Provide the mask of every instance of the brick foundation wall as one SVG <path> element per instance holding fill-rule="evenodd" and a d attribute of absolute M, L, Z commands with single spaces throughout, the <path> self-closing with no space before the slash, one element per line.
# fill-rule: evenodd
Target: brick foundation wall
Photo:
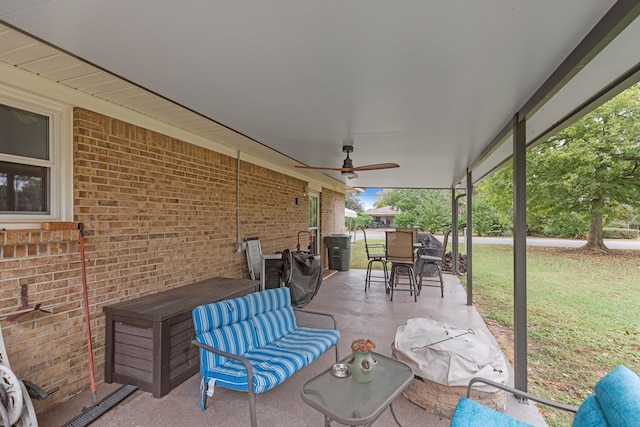
<path fill-rule="evenodd" d="M 236 159 L 86 110 L 76 108 L 74 115 L 74 220 L 84 224 L 86 265 L 96 380 L 104 380 L 104 306 L 216 276 L 249 278 L 245 252 L 235 252 L 236 232 Z M 35 383 L 47 390 L 59 386 L 60 391 L 41 402 L 34 402 L 38 413 L 90 386 L 83 320 L 81 269 L 77 229 L 53 231 L 30 230 L 0 231 L 0 310 L 7 314 L 20 306 L 20 288 L 26 284 L 30 304 L 40 303 L 54 314 L 30 313 L 15 323 L 3 322 L 4 338 L 12 368 L 18 377 Z M 268 253 L 295 248 L 298 231 L 307 229 L 309 208 L 306 203 L 295 205 L 295 197 L 302 198 L 307 182 L 240 161 L 240 239 L 259 235 L 263 252 Z M 333 211 L 343 212 L 344 198 L 339 192 L 322 191 L 321 234 L 341 232 Z"/>

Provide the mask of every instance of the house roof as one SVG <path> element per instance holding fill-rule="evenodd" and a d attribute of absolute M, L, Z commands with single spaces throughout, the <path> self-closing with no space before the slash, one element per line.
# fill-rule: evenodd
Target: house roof
<path fill-rule="evenodd" d="M 97 100 L 91 106 L 107 104 L 128 109 L 166 126 L 166 132 L 228 154 L 336 187 L 447 188 L 465 184 L 464 178 L 469 170 L 476 181 L 511 157 L 511 131 L 514 118 L 527 119 L 526 143 L 536 141 L 639 80 L 640 2 L 628 0 L 445 1 L 313 0 L 233 1 L 206 1 L 158 2 L 154 0 L 29 0 L 0 2 L 0 60 L 4 77 L 19 71 L 32 75 L 24 86 L 33 89 L 44 80 L 78 94 L 66 96 L 77 105 L 87 96 Z M 355 166 L 395 161 L 401 168 L 359 173 L 352 181 L 338 172 L 295 169 L 295 165 L 341 166 L 344 155 L 341 148 L 344 142 L 352 143 L 355 149 L 351 156 Z"/>

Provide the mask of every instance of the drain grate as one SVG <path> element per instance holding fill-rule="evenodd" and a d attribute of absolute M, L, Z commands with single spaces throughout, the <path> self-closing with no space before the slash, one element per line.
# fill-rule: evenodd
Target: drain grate
<path fill-rule="evenodd" d="M 124 385 L 110 394 L 104 399 L 96 405 L 83 411 L 80 415 L 71 420 L 63 426 L 65 427 L 83 427 L 87 426 L 130 395 L 137 390 L 137 386 L 131 385 Z"/>

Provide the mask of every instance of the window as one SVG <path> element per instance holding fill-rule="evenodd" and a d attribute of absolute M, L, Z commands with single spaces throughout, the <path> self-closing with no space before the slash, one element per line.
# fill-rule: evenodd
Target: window
<path fill-rule="evenodd" d="M 71 195 L 72 191 L 71 146 L 68 130 L 70 126 L 64 124 L 64 119 L 70 116 L 65 107 L 0 86 L 0 225 L 4 228 L 25 228 L 38 227 L 38 223 L 52 221 L 67 221 L 72 219 Z"/>

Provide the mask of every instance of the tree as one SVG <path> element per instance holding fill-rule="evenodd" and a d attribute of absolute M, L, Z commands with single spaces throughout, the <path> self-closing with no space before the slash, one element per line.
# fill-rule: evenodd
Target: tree
<path fill-rule="evenodd" d="M 640 85 L 635 85 L 596 109 L 574 124 L 550 138 L 547 142 L 535 147 L 529 157 L 530 181 L 536 188 L 530 192 L 532 202 L 559 208 L 578 216 L 583 216 L 589 223 L 588 241 L 584 248 L 606 250 L 603 240 L 603 227 L 608 217 L 617 215 L 625 204 L 640 206 Z"/>
<path fill-rule="evenodd" d="M 390 206 L 400 210 L 401 214 L 397 215 L 394 220 L 399 227 L 419 227 L 426 231 L 433 232 L 440 232 L 451 226 L 451 211 L 450 192 L 442 190 L 410 189 L 393 189 L 391 190 L 385 190 L 379 199 L 376 205 L 379 207 L 384 206 Z"/>
<path fill-rule="evenodd" d="M 346 193 L 345 196 L 345 207 L 349 209 L 351 209 L 357 212 L 364 212 L 364 206 L 358 196 L 357 196 L 353 193 Z"/>
<path fill-rule="evenodd" d="M 345 229 L 351 231 L 362 228 L 369 228 L 373 220 L 373 218 L 365 213 L 357 212 L 357 218 L 345 218 Z"/>
<path fill-rule="evenodd" d="M 628 215 L 629 206 L 636 210 L 640 205 L 640 85 L 635 85 L 531 150 L 527 155 L 527 227 L 530 232 L 570 237 L 588 235 L 586 249 L 607 250 L 603 240 L 603 228 L 609 219 Z M 512 193 L 511 183 L 512 167 L 500 171 L 478 188 L 502 214 L 511 209 Z"/>

